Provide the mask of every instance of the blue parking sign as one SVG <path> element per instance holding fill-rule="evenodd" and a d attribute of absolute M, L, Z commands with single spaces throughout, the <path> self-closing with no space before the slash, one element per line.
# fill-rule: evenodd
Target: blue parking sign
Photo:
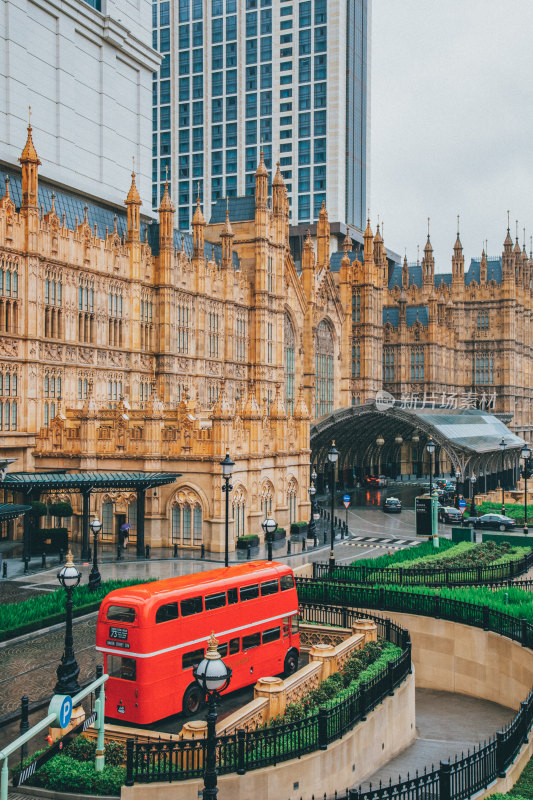
<path fill-rule="evenodd" d="M 66 728 L 70 722 L 73 706 L 71 697 L 67 695 L 54 695 L 50 703 L 49 710 L 49 714 L 55 714 L 56 716 L 57 725 L 61 728 Z"/>

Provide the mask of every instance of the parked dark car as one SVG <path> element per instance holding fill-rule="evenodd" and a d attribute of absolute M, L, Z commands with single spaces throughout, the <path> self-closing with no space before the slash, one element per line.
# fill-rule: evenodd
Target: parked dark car
<path fill-rule="evenodd" d="M 516 528 L 516 520 L 500 514 L 490 513 L 471 519 L 465 520 L 463 524 L 472 525 L 476 528 L 482 528 L 502 531 Z"/>
<path fill-rule="evenodd" d="M 454 507 L 450 506 L 441 506 L 439 509 L 439 520 L 445 523 L 452 524 L 456 523 L 461 524 L 463 519 L 463 516 L 460 510 Z"/>
<path fill-rule="evenodd" d="M 401 501 L 398 498 L 390 497 L 385 500 L 385 502 L 383 507 L 383 511 L 389 513 L 401 513 L 402 509 Z"/>

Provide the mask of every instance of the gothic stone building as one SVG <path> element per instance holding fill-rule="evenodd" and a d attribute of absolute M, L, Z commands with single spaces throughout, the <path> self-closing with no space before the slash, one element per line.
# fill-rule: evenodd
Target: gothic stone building
<path fill-rule="evenodd" d="M 243 533 L 262 533 L 260 522 L 270 512 L 281 526 L 309 518 L 310 422 L 341 407 L 368 401 L 383 387 L 399 398 L 413 393 L 456 398 L 455 403 L 474 403 L 478 393 L 495 396 L 495 411 L 513 415 L 513 428 L 520 433 L 529 430 L 531 382 L 531 259 L 507 235 L 501 259 L 474 261 L 465 275 L 460 239 L 455 244 L 451 275 L 436 275 L 429 235 L 421 266 L 390 264 L 380 231 L 365 230 L 363 259 L 357 258 L 347 237 L 343 253 L 332 252 L 326 207 L 320 212 L 315 243 L 307 237 L 298 273 L 289 248 L 289 203 L 279 168 L 271 182 L 262 157 L 255 176 L 255 196 L 216 202 L 207 225 L 198 199 L 190 236 L 174 230 L 174 210 L 166 190 L 155 223 L 143 218 L 134 174 L 124 210 L 114 210 L 38 178 L 40 162 L 29 130 L 19 169 L 6 165 L 6 190 L 0 201 L 0 424 L 3 457 L 16 457 L 18 469 L 179 472 L 176 483 L 147 493 L 146 541 L 154 545 L 174 543 L 222 551 L 224 539 L 224 508 L 220 462 L 228 451 L 235 462 L 231 500 L 230 547 Z M 135 534 L 135 496 L 111 494 L 93 497 L 91 513 L 102 515 L 104 541 L 117 541 L 117 523 L 128 519 Z M 406 447 L 405 472 L 413 472 Z M 73 535 L 79 534 L 79 518 L 73 519 Z"/>

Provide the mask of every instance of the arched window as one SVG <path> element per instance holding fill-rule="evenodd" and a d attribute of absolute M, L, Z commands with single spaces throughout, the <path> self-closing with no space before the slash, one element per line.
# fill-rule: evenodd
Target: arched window
<path fill-rule="evenodd" d="M 267 482 L 262 486 L 261 497 L 261 505 L 263 514 L 263 518 L 266 519 L 272 514 L 272 504 L 273 488 L 271 482 Z"/>
<path fill-rule="evenodd" d="M 113 536 L 113 524 L 114 506 L 113 502 L 108 500 L 102 504 L 102 536 Z"/>
<path fill-rule="evenodd" d="M 173 504 L 171 510 L 171 531 L 172 543 L 185 547 L 200 547 L 203 539 L 202 527 L 203 523 L 203 517 L 201 503 L 196 493 L 189 489 L 179 489 L 173 500 Z"/>
<path fill-rule="evenodd" d="M 316 384 L 316 389 L 315 416 L 318 418 L 333 411 L 334 385 L 334 343 L 331 329 L 327 322 L 323 320 L 319 325 L 317 330 L 315 354 Z"/>
<path fill-rule="evenodd" d="M 289 316 L 285 313 L 284 320 L 284 360 L 285 382 L 285 400 L 287 413 L 292 414 L 294 409 L 294 366 L 295 338 L 294 329 Z"/>
<path fill-rule="evenodd" d="M 245 496 L 243 488 L 239 487 L 234 491 L 232 500 L 234 524 L 235 538 L 238 538 L 246 535 L 245 522 Z"/>
<path fill-rule="evenodd" d="M 287 498 L 289 510 L 289 522 L 292 523 L 297 521 L 297 485 L 295 480 L 291 479 L 288 484 L 287 493 Z"/>

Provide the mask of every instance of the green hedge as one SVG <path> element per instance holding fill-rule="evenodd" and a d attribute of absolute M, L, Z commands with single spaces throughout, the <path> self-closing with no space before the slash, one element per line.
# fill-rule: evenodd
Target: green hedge
<path fill-rule="evenodd" d="M 533 797 L 533 759 L 531 759 L 526 766 L 518 780 L 510 791 L 505 794 L 496 794 L 490 795 L 490 800 L 531 800 Z"/>
<path fill-rule="evenodd" d="M 0 641 L 4 641 L 32 631 L 41 629 L 60 622 L 64 622 L 66 593 L 64 589 L 59 588 L 54 592 L 29 598 L 22 602 L 0 605 Z M 73 592 L 73 613 L 74 617 L 82 616 L 98 609 L 101 601 L 111 590 L 139 584 L 139 579 L 113 580 L 103 582 L 100 588 L 94 592 L 90 591 L 88 585 L 78 586 Z"/>
<path fill-rule="evenodd" d="M 247 549 L 248 544 L 249 546 L 254 547 L 259 545 L 259 539 L 258 535 L 254 534 L 249 534 L 238 538 L 236 543 L 237 549 Z"/>
<path fill-rule="evenodd" d="M 433 556 L 440 557 L 442 553 L 454 547 L 455 543 L 447 539 L 439 538 L 439 549 L 435 548 L 432 542 L 425 541 L 416 546 L 394 552 L 390 555 L 384 555 L 376 558 L 356 559 L 351 563 L 357 566 L 384 567 L 391 566 L 407 562 L 411 562 L 420 558 Z"/>

